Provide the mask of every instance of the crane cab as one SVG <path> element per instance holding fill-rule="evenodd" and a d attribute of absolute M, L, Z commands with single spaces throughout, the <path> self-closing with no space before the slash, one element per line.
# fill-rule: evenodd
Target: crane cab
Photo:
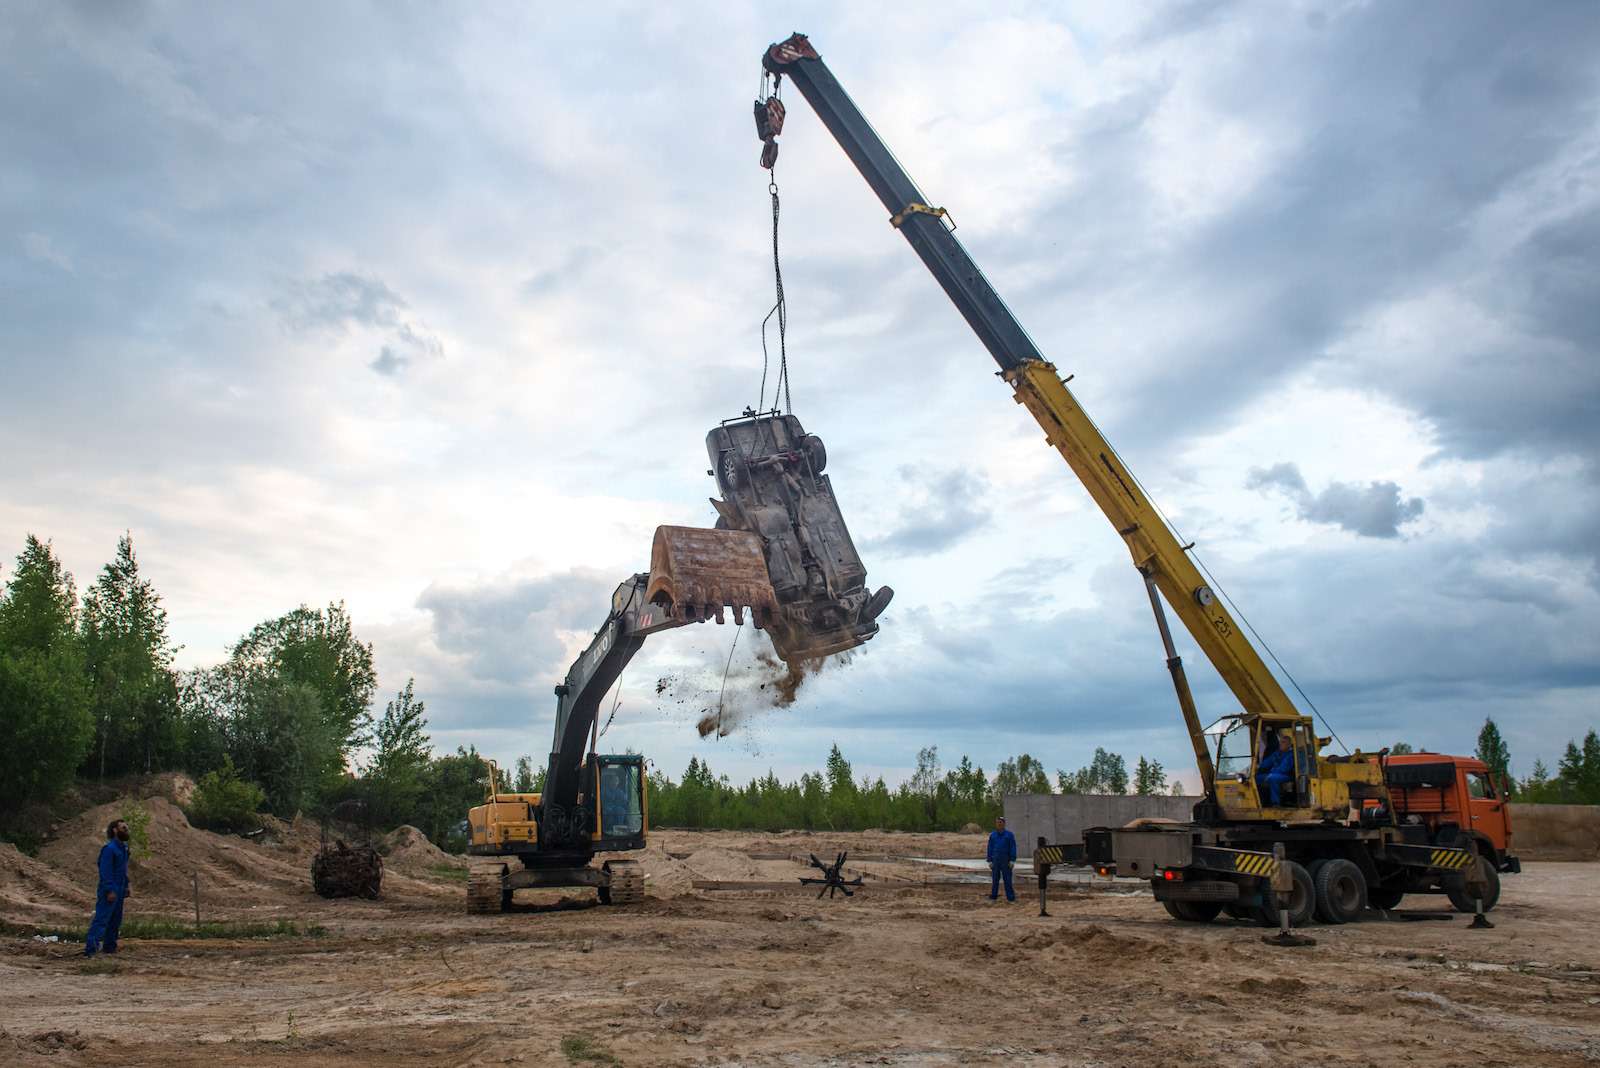
<path fill-rule="evenodd" d="M 1204 733 L 1214 744 L 1217 801 L 1226 819 L 1294 822 L 1349 821 L 1353 804 L 1359 807 L 1364 799 L 1386 794 L 1380 765 L 1358 753 L 1343 757 L 1321 754 L 1323 740 L 1317 737 L 1310 717 L 1268 717 L 1257 714 L 1241 713 L 1216 720 Z"/>

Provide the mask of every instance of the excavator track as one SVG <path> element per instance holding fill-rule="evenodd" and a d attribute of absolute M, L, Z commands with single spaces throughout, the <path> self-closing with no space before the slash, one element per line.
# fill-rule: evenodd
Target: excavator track
<path fill-rule="evenodd" d="M 644 874 L 637 862 L 619 860 L 607 862 L 605 868 L 610 877 L 608 891 L 603 899 L 603 903 L 614 905 L 626 905 L 641 902 L 644 897 Z"/>
<path fill-rule="evenodd" d="M 467 909 L 469 913 L 485 914 L 503 912 L 508 896 L 506 886 L 506 867 L 502 861 L 473 861 L 469 870 L 467 884 Z"/>

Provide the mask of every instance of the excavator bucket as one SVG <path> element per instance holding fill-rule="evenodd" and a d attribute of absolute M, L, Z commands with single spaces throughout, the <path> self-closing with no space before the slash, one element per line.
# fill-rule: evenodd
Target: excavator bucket
<path fill-rule="evenodd" d="M 666 608 L 669 617 L 698 622 L 713 618 L 719 624 L 725 621 L 724 607 L 731 607 L 735 623 L 743 624 L 745 608 L 750 608 L 756 628 L 768 627 L 778 610 L 778 602 L 769 577 L 760 537 L 750 531 L 664 526 L 656 529 L 651 554 L 651 568 L 645 599 Z"/>

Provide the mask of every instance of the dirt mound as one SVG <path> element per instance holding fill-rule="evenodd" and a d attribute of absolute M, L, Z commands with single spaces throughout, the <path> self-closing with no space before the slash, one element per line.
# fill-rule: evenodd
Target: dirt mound
<path fill-rule="evenodd" d="M 44 918 L 59 919 L 66 915 L 79 916 L 93 908 L 93 892 L 76 885 L 42 862 L 23 854 L 11 843 L 0 843 L 0 918 L 16 922 L 32 922 Z"/>
<path fill-rule="evenodd" d="M 765 875 L 760 864 L 744 854 L 721 848 L 712 847 L 698 850 L 685 859 L 684 864 L 692 871 L 695 878 L 710 880 L 761 880 Z"/>
<path fill-rule="evenodd" d="M 141 808 L 147 815 L 148 854 L 135 856 L 130 866 L 130 906 L 141 912 L 184 914 L 191 910 L 196 875 L 205 909 L 224 915 L 247 909 L 308 905 L 318 901 L 311 888 L 310 865 L 322 837 L 316 822 L 298 818 L 292 822 L 263 817 L 266 833 L 252 840 L 191 827 L 183 811 L 164 796 L 146 796 L 142 801 L 124 798 L 90 808 L 57 829 L 57 837 L 41 849 L 39 859 L 62 881 L 88 898 L 97 883 L 97 859 L 110 819 L 129 816 Z M 385 877 L 384 896 L 436 896 L 453 891 L 434 880 L 421 880 L 397 872 Z"/>
<path fill-rule="evenodd" d="M 983 828 L 976 823 L 969 822 L 962 826 L 959 833 L 969 835 L 977 835 L 983 833 Z"/>
<path fill-rule="evenodd" d="M 693 879 L 698 876 L 683 862 L 669 857 L 662 846 L 658 844 L 644 850 L 626 854 L 626 859 L 636 861 L 641 867 L 645 876 L 645 891 L 648 896 L 660 898 L 671 898 L 690 893 Z"/>
<path fill-rule="evenodd" d="M 443 867 L 466 869 L 469 863 L 465 857 L 452 855 L 438 848 L 416 826 L 402 825 L 386 837 L 384 845 L 386 865 L 390 870 L 425 876 L 438 874 L 434 869 Z"/>

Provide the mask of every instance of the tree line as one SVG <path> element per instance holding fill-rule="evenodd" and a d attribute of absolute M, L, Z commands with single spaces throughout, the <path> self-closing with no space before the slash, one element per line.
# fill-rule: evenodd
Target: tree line
<path fill-rule="evenodd" d="M 353 799 L 366 807 L 360 818 L 379 826 L 413 822 L 432 835 L 453 827 L 484 794 L 488 764 L 471 748 L 435 756 L 426 730 L 425 707 L 410 681 L 373 715 L 377 684 L 371 644 L 360 641 L 342 602 L 315 609 L 303 605 L 253 627 L 230 646 L 225 661 L 213 666 L 180 672 L 160 596 L 140 571 L 131 536 L 119 538 L 115 555 L 81 597 L 49 544 L 29 534 L 0 595 L 0 810 L 14 826 L 0 826 L 0 833 L 24 837 L 27 809 L 54 799 L 78 777 L 97 780 L 172 770 L 186 771 L 198 780 L 190 817 L 202 825 L 243 829 L 260 810 L 285 817 L 322 813 Z"/>
<path fill-rule="evenodd" d="M 472 747 L 434 754 L 424 708 L 410 680 L 374 715 L 377 684 L 372 645 L 359 639 L 342 602 L 315 609 L 304 605 L 256 625 L 234 642 L 219 665 L 179 671 L 161 598 L 140 571 L 131 536 L 125 535 L 82 599 L 48 543 L 29 535 L 0 596 L 0 835 L 20 836 L 8 821 L 57 796 L 78 778 L 100 779 L 181 769 L 197 778 L 190 819 L 220 829 L 247 829 L 259 810 L 285 817 L 329 812 L 349 801 L 360 802 L 361 818 L 379 829 L 410 822 L 444 845 L 488 789 L 489 763 Z M 933 746 L 920 750 L 912 777 L 892 788 L 882 777 L 857 777 L 836 744 L 821 769 L 784 783 L 771 773 L 738 786 L 696 756 L 676 782 L 658 768 L 650 771 L 652 822 L 689 828 L 958 830 L 967 823 L 989 824 L 1009 793 L 1182 793 L 1159 762 L 1140 755 L 1131 773 L 1123 756 L 1098 747 L 1087 766 L 1050 773 L 1027 752 L 999 763 L 992 778 L 965 757 L 946 770 Z M 1509 780 L 1510 753 L 1491 719 L 1479 736 L 1477 753 L 1528 801 L 1600 803 L 1600 740 L 1594 731 L 1568 747 L 1553 776 L 1537 760 L 1530 778 Z M 541 788 L 545 770 L 524 755 L 502 785 L 532 792 Z"/>

